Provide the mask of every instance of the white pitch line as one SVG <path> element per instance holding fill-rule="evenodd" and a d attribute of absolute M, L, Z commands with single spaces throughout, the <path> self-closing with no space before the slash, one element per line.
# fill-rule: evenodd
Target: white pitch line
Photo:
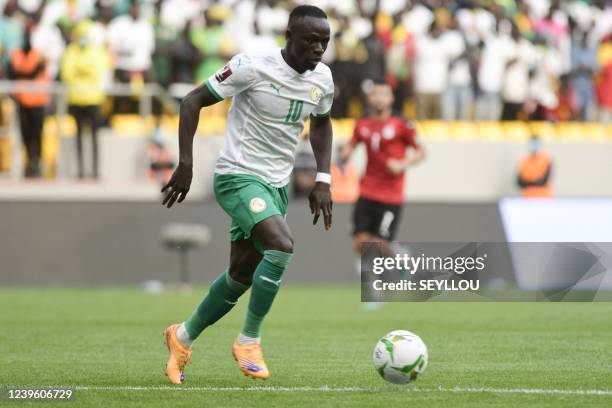
<path fill-rule="evenodd" d="M 207 387 L 171 386 L 102 386 L 89 385 L 71 387 L 77 390 L 88 391 L 187 391 L 210 392 L 330 392 L 334 393 L 353 392 L 403 392 L 426 393 L 482 393 L 505 394 L 550 395 L 595 396 L 612 396 L 612 389 L 556 389 L 534 388 L 502 388 L 480 387 L 455 387 L 449 388 L 445 387 L 429 388 L 406 387 L 402 389 L 354 387 L 338 387 L 330 386 L 310 387 L 306 386 L 301 387 L 266 386 L 256 387 L 217 387 L 211 386 Z M 61 386 L 70 388 L 70 386 Z"/>

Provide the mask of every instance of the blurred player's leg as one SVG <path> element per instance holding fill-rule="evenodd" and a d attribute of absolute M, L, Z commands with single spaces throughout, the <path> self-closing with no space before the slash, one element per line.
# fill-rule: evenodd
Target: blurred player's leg
<path fill-rule="evenodd" d="M 380 252 L 375 256 L 394 257 L 395 253 L 390 244 L 395 234 L 398 224 L 401 211 L 401 206 L 387 204 L 378 202 L 360 197 L 356 203 L 353 214 L 353 249 L 358 256 L 363 257 L 366 243 L 376 243 L 377 252 Z M 369 298 L 374 300 L 363 305 L 364 310 L 375 310 L 382 306 L 377 292 L 374 291 L 369 294 Z"/>

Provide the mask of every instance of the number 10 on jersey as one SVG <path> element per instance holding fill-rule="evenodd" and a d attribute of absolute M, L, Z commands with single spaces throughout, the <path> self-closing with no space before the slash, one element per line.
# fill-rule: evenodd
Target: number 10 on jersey
<path fill-rule="evenodd" d="M 287 123 L 293 122 L 294 123 L 298 121 L 300 119 L 303 107 L 303 101 L 291 100 L 288 112 L 286 116 L 285 121 Z"/>

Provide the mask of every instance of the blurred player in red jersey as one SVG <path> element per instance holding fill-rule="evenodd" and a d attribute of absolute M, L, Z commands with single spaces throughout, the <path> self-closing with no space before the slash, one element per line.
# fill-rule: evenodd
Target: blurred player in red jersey
<path fill-rule="evenodd" d="M 367 150 L 367 166 L 360 185 L 360 194 L 353 211 L 353 248 L 359 256 L 362 252 L 362 245 L 366 242 L 379 242 L 384 256 L 395 256 L 389 244 L 394 238 L 401 214 L 404 194 L 404 178 L 406 169 L 422 161 L 426 155 L 424 147 L 417 142 L 415 127 L 401 117 L 392 115 L 393 95 L 391 87 L 386 83 L 377 81 L 368 95 L 370 115 L 359 120 L 356 124 L 351 141 L 341 150 L 340 161 L 347 162 L 358 143 L 363 143 Z M 414 150 L 414 154 L 407 154 L 409 148 Z"/>

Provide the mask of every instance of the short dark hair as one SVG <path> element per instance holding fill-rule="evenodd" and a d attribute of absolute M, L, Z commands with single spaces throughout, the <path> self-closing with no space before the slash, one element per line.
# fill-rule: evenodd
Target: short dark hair
<path fill-rule="evenodd" d="M 289 18 L 288 25 L 290 25 L 296 20 L 300 18 L 307 17 L 311 17 L 328 19 L 326 13 L 321 9 L 315 6 L 309 5 L 301 5 L 294 8 L 290 13 Z"/>

